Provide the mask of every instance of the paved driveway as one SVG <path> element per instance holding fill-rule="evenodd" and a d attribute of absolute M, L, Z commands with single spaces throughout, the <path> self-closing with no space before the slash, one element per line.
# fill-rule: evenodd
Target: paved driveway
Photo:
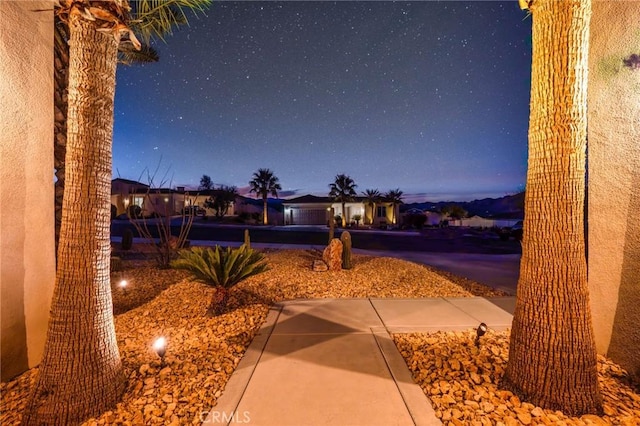
<path fill-rule="evenodd" d="M 355 249 L 357 253 L 398 258 L 430 266 L 459 275 L 515 296 L 519 274 L 520 254 L 487 254 L 465 253 L 446 253 L 395 251 L 376 251 Z"/>

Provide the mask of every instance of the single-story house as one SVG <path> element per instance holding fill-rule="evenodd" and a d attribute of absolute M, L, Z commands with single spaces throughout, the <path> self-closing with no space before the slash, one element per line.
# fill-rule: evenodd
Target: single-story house
<path fill-rule="evenodd" d="M 489 228 L 494 226 L 494 220 L 484 218 L 476 215 L 468 218 L 458 219 L 453 219 L 449 220 L 449 226 L 473 227 L 478 228 Z"/>
<path fill-rule="evenodd" d="M 507 227 L 511 227 L 517 223 L 519 219 L 490 219 L 481 217 L 476 215 L 472 217 L 455 220 L 449 220 L 449 226 L 475 227 L 476 228 Z"/>
<path fill-rule="evenodd" d="M 184 207 L 188 205 L 185 196 L 185 192 L 178 189 L 164 188 L 152 188 L 150 189 L 137 189 L 134 193 L 130 194 L 128 200 L 125 199 L 125 204 L 136 205 L 140 207 L 144 216 L 156 214 L 162 216 L 170 216 L 179 214 L 183 211 Z"/>
<path fill-rule="evenodd" d="M 215 191 L 187 191 L 185 187 L 167 188 L 152 188 L 148 185 L 132 180 L 118 178 L 112 180 L 111 197 L 111 203 L 117 208 L 117 216 L 127 212 L 128 208 L 133 205 L 140 207 L 143 215 L 146 216 L 156 214 L 163 216 L 170 215 L 181 215 L 185 207 L 194 206 L 204 207 L 204 201 L 210 197 Z M 226 214 L 233 215 L 233 205 Z M 209 214 L 214 214 L 212 209 Z"/>
<path fill-rule="evenodd" d="M 355 223 L 354 217 L 360 216 L 360 224 L 378 226 L 397 223 L 399 215 L 399 206 L 396 205 L 394 215 L 391 203 L 383 202 L 378 202 L 372 207 L 367 204 L 365 197 L 354 197 L 353 201 L 345 203 L 345 212 L 342 211 L 342 204 L 334 201 L 329 197 L 323 197 L 311 195 L 305 195 L 300 197 L 289 199 L 283 201 L 284 213 L 284 225 L 328 225 L 330 218 L 332 208 L 334 215 L 344 217 L 347 223 Z"/>
<path fill-rule="evenodd" d="M 215 216 L 215 210 L 205 207 L 205 201 L 220 193 L 220 189 L 204 190 L 188 190 L 184 187 L 179 186 L 174 189 L 168 188 L 151 188 L 147 185 L 133 180 L 118 178 L 112 180 L 111 199 L 112 205 L 116 206 L 117 215 L 125 214 L 130 205 L 136 205 L 140 207 L 144 216 L 156 214 L 163 216 L 170 215 L 181 215 L 184 209 L 193 206 L 204 209 L 208 216 Z M 234 216 L 242 214 L 253 215 L 263 213 L 263 199 L 255 199 L 237 195 L 224 216 Z M 268 207 L 268 214 L 269 222 L 275 224 L 282 224 L 284 220 L 282 210 L 270 200 Z"/>
<path fill-rule="evenodd" d="M 132 204 L 134 199 L 134 195 L 139 191 L 143 191 L 145 192 L 149 190 L 149 185 L 144 184 L 136 181 L 120 178 L 116 178 L 111 181 L 111 204 L 117 207 L 117 216 L 126 213 L 128 206 Z M 141 203 L 136 205 L 142 206 L 142 200 L 137 200 Z"/>

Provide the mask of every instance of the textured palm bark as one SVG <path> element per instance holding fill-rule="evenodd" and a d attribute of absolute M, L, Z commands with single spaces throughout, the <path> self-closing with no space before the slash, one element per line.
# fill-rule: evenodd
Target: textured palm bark
<path fill-rule="evenodd" d="M 55 237 L 56 253 L 57 250 L 62 219 L 62 203 L 64 192 L 66 143 L 67 99 L 69 54 L 68 49 L 66 24 L 65 26 L 56 15 L 55 19 L 54 38 L 54 53 L 55 57 L 54 66 L 54 109 L 55 113 L 54 118 L 55 122 L 54 131 L 54 166 L 56 179 L 54 204 L 55 212 Z"/>
<path fill-rule="evenodd" d="M 82 19 L 76 12 L 70 15 L 70 47 L 68 125 L 66 163 L 66 177 L 56 279 L 45 350 L 35 389 L 30 398 L 23 420 L 28 425 L 76 424 L 113 406 L 120 398 L 125 385 L 114 328 L 110 284 L 110 198 L 111 158 L 117 41 L 111 34 L 97 32 L 94 23 Z"/>
<path fill-rule="evenodd" d="M 600 413 L 603 409 L 597 378 L 597 364 L 588 293 L 584 233 L 585 164 L 587 91 L 587 61 L 590 11 L 590 0 L 536 0 L 531 7 L 533 18 L 533 56 L 530 123 L 529 128 L 529 160 L 526 190 L 523 248 L 515 311 L 511 335 L 509 361 L 504 380 L 504 385 L 525 400 L 546 408 L 561 410 L 567 414 Z"/>
<path fill-rule="evenodd" d="M 218 316 L 223 314 L 227 311 L 228 307 L 228 303 L 230 294 L 229 289 L 220 286 L 216 287 L 216 291 L 212 297 L 208 310 L 208 314 L 211 316 Z"/>

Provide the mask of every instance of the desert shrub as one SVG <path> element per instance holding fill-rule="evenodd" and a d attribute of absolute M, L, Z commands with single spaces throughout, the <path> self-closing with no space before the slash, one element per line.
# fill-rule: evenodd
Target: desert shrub
<path fill-rule="evenodd" d="M 137 219 L 142 217 L 142 210 L 140 206 L 136 205 L 130 205 L 127 210 L 128 216 L 133 219 Z"/>
<path fill-rule="evenodd" d="M 413 213 L 414 214 L 408 214 L 404 216 L 403 221 L 403 228 L 409 228 L 422 229 L 426 223 L 427 219 L 426 215 Z"/>
<path fill-rule="evenodd" d="M 412 220 L 412 225 L 417 229 L 422 229 L 427 221 L 427 217 L 424 215 L 415 215 Z"/>
<path fill-rule="evenodd" d="M 130 228 L 126 228 L 123 232 L 123 234 L 121 240 L 121 249 L 127 251 L 131 249 L 133 244 L 133 232 Z"/>
<path fill-rule="evenodd" d="M 199 247 L 181 251 L 178 258 L 171 263 L 172 268 L 188 270 L 195 280 L 202 282 L 217 289 L 209 308 L 210 313 L 218 315 L 225 311 L 229 295 L 229 289 L 246 278 L 268 270 L 263 255 L 244 245 L 236 249 L 228 247 L 224 249 L 217 245 L 214 249 Z"/>

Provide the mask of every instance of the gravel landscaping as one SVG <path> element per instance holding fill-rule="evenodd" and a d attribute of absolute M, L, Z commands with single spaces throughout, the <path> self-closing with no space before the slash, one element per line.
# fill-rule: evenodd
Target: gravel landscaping
<path fill-rule="evenodd" d="M 414 380 L 420 385 L 432 404 L 437 415 L 445 425 L 558 425 L 640 425 L 640 397 L 630 381 L 628 373 L 604 357 L 598 356 L 599 379 L 604 402 L 604 416 L 586 415 L 579 418 L 566 416 L 560 411 L 545 410 L 525 402 L 521 402 L 517 396 L 500 388 L 499 384 L 507 364 L 509 333 L 489 331 L 482 337 L 479 350 L 474 343 L 476 335 L 475 329 L 463 332 L 450 332 L 399 334 L 393 336 L 397 346 L 413 375 Z"/>
<path fill-rule="evenodd" d="M 183 271 L 159 270 L 149 261 L 123 260 L 123 270 L 112 273 L 116 333 L 127 379 L 126 393 L 115 409 L 87 422 L 88 425 L 103 424 L 200 424 L 201 416 L 214 405 L 253 337 L 265 320 L 270 305 L 278 301 L 303 298 L 406 297 L 444 297 L 501 296 L 505 294 L 474 282 L 424 266 L 397 259 L 355 255 L 353 270 L 315 272 L 311 270 L 312 261 L 321 257 L 321 252 L 309 250 L 263 250 L 271 270 L 246 280 L 232 289 L 227 312 L 217 317 L 206 316 L 206 311 L 214 289 L 188 279 Z M 507 416 L 518 418 L 519 412 L 494 398 L 513 399 L 492 384 L 506 361 L 506 336 L 489 332 L 484 338 L 480 354 L 468 355 L 475 350 L 469 333 L 440 333 L 433 335 L 395 335 L 396 341 L 418 381 L 432 399 L 443 420 L 450 414 L 452 424 L 493 424 L 499 412 L 506 412 L 503 423 L 510 424 Z M 0 386 L 1 402 L 0 425 L 19 424 L 22 410 L 37 373 L 35 368 Z M 624 424 L 624 416 L 639 416 L 637 395 L 621 387 L 621 369 L 603 359 L 607 390 L 621 402 L 607 407 L 617 410 L 604 419 Z M 441 407 L 432 395 L 440 396 L 425 383 L 435 383 L 443 390 L 448 382 L 454 402 Z M 153 340 L 160 335 L 167 337 L 168 346 L 163 365 L 152 349 Z M 471 402 L 474 413 L 459 408 L 455 398 Z M 492 421 L 481 411 L 489 408 L 488 404 L 494 404 Z M 123 278 L 129 281 L 125 291 L 117 285 Z M 532 425 L 538 420 L 531 406 Z M 553 419 L 554 412 L 542 418 Z M 469 379 L 459 378 L 472 373 Z"/>

